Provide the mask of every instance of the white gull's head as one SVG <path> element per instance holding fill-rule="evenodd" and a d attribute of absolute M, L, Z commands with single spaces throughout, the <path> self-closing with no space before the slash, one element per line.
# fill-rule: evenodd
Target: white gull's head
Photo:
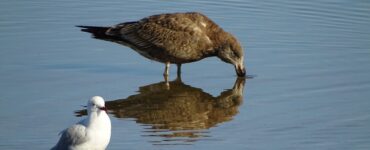
<path fill-rule="evenodd" d="M 93 112 L 106 111 L 105 103 L 104 99 L 100 96 L 96 96 L 92 97 L 88 102 L 87 105 L 87 109 L 89 113 Z"/>

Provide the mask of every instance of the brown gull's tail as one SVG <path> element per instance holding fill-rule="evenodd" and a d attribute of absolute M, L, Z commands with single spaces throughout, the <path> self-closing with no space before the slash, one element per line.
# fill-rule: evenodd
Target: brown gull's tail
<path fill-rule="evenodd" d="M 103 27 L 93 26 L 89 26 L 77 25 L 76 27 L 82 28 L 81 31 L 90 33 L 92 34 L 94 38 L 99 39 L 111 41 L 119 40 L 118 37 L 113 36 L 109 35 L 106 34 L 106 31 L 111 27 Z"/>

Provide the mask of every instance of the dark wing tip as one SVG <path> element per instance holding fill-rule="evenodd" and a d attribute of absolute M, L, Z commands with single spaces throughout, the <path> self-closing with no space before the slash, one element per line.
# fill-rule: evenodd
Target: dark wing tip
<path fill-rule="evenodd" d="M 110 38 L 105 34 L 106 32 L 109 28 L 110 27 L 106 27 L 92 26 L 77 25 L 75 26 L 81 28 L 81 31 L 91 33 L 94 37 L 101 38 Z"/>

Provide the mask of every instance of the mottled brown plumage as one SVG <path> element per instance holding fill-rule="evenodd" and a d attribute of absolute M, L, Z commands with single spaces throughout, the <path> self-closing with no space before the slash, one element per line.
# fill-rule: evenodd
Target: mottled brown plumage
<path fill-rule="evenodd" d="M 168 70 L 169 64 L 176 64 L 180 67 L 182 64 L 197 61 L 210 56 L 216 56 L 226 62 L 234 65 L 238 76 L 244 76 L 245 72 L 243 60 L 243 50 L 236 38 L 228 32 L 226 32 L 206 16 L 200 13 L 194 12 L 187 13 L 182 13 L 162 14 L 150 16 L 142 19 L 138 21 L 121 23 L 111 27 L 109 27 L 77 26 L 83 28 L 82 31 L 89 32 L 93 34 L 95 38 L 116 42 L 130 47 L 146 58 L 167 64 L 166 65 L 166 69 L 164 74 L 168 74 Z M 178 74 L 180 71 L 179 67 L 178 69 Z"/>

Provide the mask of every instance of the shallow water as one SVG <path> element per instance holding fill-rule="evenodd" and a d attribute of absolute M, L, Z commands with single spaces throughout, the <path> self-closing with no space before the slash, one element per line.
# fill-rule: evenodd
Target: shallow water
<path fill-rule="evenodd" d="M 279 1 L 196 1 L 192 2 L 184 1 L 92 1 L 88 2 L 64 1 L 23 1 L 2 2 L 0 13 L 0 149 L 48 149 L 57 142 L 59 132 L 80 119 L 82 107 L 91 96 L 101 95 L 108 101 L 107 105 L 111 107 L 112 135 L 108 149 L 248 149 L 370 149 L 370 41 L 370 3 L 365 1 L 309 1 L 305 2 L 285 0 Z M 181 82 L 175 80 L 175 67 L 171 67 L 170 89 L 166 89 L 162 74 L 165 65 L 155 62 L 149 61 L 128 48 L 115 44 L 90 38 L 88 34 L 80 32 L 74 25 L 112 25 L 119 22 L 136 20 L 152 14 L 185 11 L 200 11 L 211 18 L 226 30 L 236 35 L 244 47 L 248 74 L 255 78 L 237 81 L 233 67 L 214 58 L 205 59 L 199 62 L 183 65 L 182 78 Z M 244 92 L 235 92 L 236 84 Z"/>

